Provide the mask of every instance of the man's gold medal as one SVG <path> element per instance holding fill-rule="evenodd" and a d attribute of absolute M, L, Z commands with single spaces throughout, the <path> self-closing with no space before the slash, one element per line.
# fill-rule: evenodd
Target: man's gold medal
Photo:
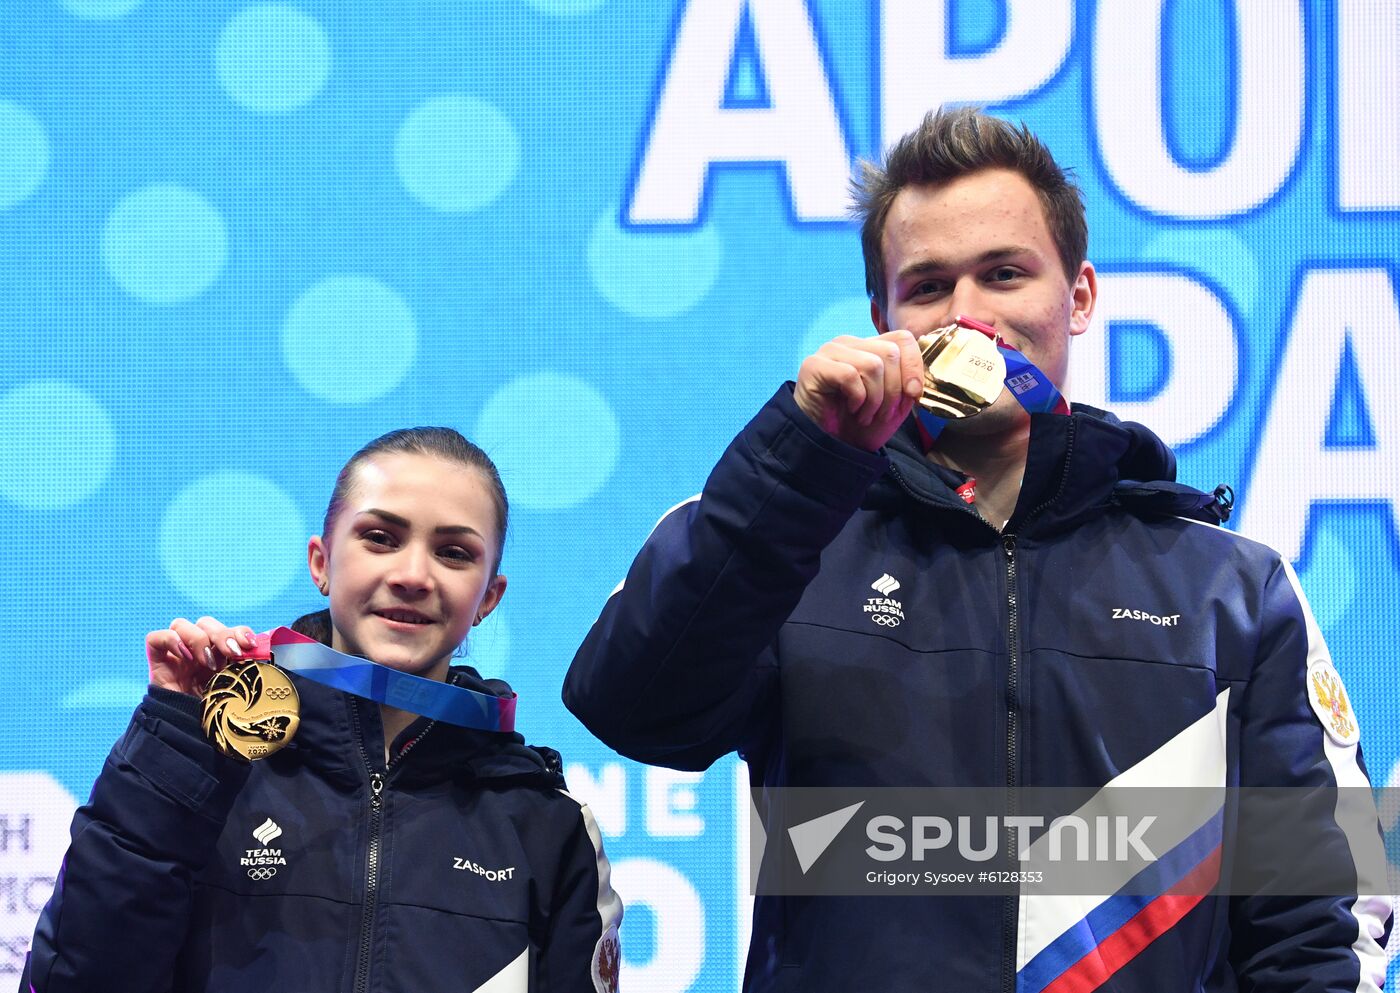
<path fill-rule="evenodd" d="M 921 407 L 940 418 L 951 419 L 971 417 L 988 408 L 1000 395 L 1005 386 L 1006 363 L 994 340 L 982 332 L 955 323 L 918 338 L 925 369 L 923 392 L 918 402 Z"/>

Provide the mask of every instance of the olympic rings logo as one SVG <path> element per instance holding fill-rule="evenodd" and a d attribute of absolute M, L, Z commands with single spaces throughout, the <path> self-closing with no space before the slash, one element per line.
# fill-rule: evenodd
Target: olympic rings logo
<path fill-rule="evenodd" d="M 888 627 L 895 627 L 900 625 L 902 619 L 897 616 L 889 614 L 872 614 L 871 619 L 878 625 Z"/>
<path fill-rule="evenodd" d="M 277 871 L 276 867 L 267 866 L 251 867 L 247 871 L 248 878 L 258 881 L 264 881 L 270 879 L 276 875 Z"/>
<path fill-rule="evenodd" d="M 271 700 L 284 700 L 290 697 L 292 692 L 292 687 L 278 686 L 280 687 L 270 687 L 265 689 L 265 695 Z"/>

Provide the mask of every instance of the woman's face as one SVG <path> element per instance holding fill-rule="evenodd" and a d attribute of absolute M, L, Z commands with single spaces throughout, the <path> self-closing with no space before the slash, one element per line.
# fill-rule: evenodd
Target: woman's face
<path fill-rule="evenodd" d="M 453 652 L 464 641 L 471 626 L 493 610 L 506 588 L 506 577 L 493 574 L 499 539 L 496 507 L 485 477 L 476 469 L 428 455 L 396 453 L 371 457 L 355 468 L 345 501 L 328 534 L 310 539 L 308 550 L 309 569 L 318 586 L 328 587 L 333 633 L 332 647 L 410 673 L 443 680 Z"/>

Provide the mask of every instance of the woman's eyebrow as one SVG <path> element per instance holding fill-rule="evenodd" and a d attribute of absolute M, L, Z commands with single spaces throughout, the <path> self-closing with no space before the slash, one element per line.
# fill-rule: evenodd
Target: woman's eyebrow
<path fill-rule="evenodd" d="M 396 514 L 377 508 L 367 508 L 359 513 L 373 515 L 391 524 L 406 528 L 410 526 L 410 521 Z M 434 529 L 434 533 L 455 534 L 471 534 L 480 537 L 480 532 L 467 525 L 440 525 Z"/>

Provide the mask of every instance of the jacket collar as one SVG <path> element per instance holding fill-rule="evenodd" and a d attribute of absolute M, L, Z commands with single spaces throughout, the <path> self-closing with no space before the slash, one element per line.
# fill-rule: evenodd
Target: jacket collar
<path fill-rule="evenodd" d="M 1026 468 L 1018 503 L 1008 526 L 1007 532 L 1043 534 L 1069 527 L 1113 502 L 1122 502 L 1128 492 L 1143 483 L 1196 492 L 1175 486 L 1176 457 L 1156 435 L 1140 424 L 1121 421 L 1111 413 L 1081 404 L 1074 404 L 1070 416 L 1046 413 L 1033 414 Z M 956 511 L 971 519 L 976 517 L 955 492 L 967 480 L 963 474 L 936 464 L 925 456 L 913 418 L 886 445 L 894 485 L 903 495 L 947 511 Z"/>
<path fill-rule="evenodd" d="M 418 718 L 393 742 L 395 782 L 460 781 L 514 779 L 537 780 L 540 785 L 563 785 L 555 752 L 527 747 L 521 734 L 481 731 Z M 383 770 L 383 731 L 377 704 L 292 674 L 301 702 L 301 722 L 291 746 L 268 761 L 286 753 L 336 779 L 360 784 L 369 770 Z M 455 684 L 493 695 L 511 692 L 509 686 L 501 680 L 485 680 L 470 666 L 452 666 L 448 679 Z"/>

